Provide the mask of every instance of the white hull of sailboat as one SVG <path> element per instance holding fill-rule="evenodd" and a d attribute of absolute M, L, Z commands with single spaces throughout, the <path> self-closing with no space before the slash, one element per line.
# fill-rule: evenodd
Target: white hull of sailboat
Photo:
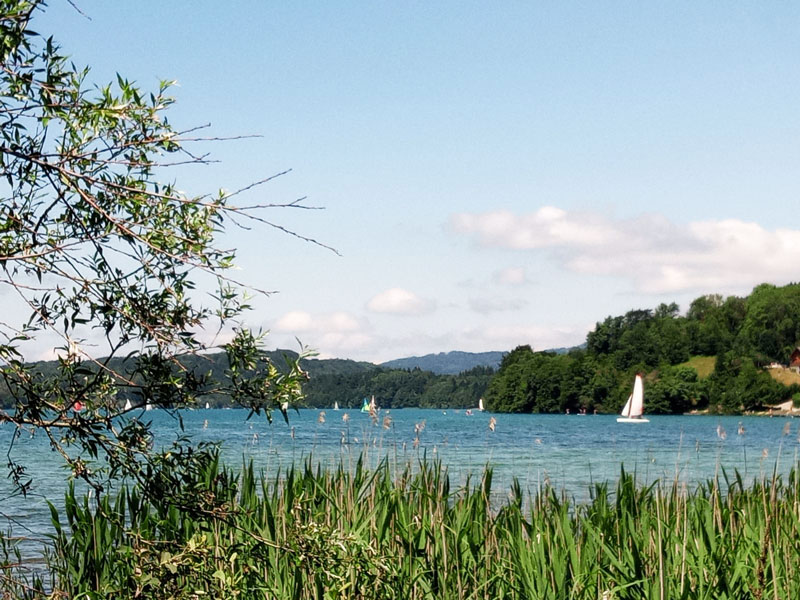
<path fill-rule="evenodd" d="M 649 423 L 649 419 L 642 417 L 619 417 L 616 419 L 618 423 Z"/>

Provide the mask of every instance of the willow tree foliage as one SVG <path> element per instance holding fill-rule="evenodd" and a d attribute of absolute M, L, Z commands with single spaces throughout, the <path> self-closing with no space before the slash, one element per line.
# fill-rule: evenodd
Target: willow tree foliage
<path fill-rule="evenodd" d="M 165 116 L 173 101 L 168 81 L 150 94 L 119 75 L 115 83 L 102 87 L 90 84 L 88 68 L 75 68 L 52 39 L 35 32 L 31 24 L 43 1 L 2 0 L 0 4 L 0 288 L 5 308 L 0 320 L 0 373 L 14 400 L 14 407 L 0 411 L 0 424 L 46 436 L 76 474 L 100 490 L 108 477 L 123 475 L 168 489 L 199 454 L 188 440 L 162 455 L 155 450 L 146 420 L 135 418 L 146 404 L 175 411 L 193 405 L 206 393 L 223 391 L 259 415 L 284 408 L 300 395 L 304 373 L 296 361 L 279 368 L 261 355 L 260 337 L 241 326 L 241 313 L 248 308 L 241 286 L 228 277 L 236 255 L 220 246 L 220 236 L 232 220 L 274 226 L 262 211 L 277 206 L 305 208 L 302 204 L 236 206 L 230 193 L 189 197 L 162 179 L 170 165 L 204 162 L 191 147 L 201 142 L 194 132 L 175 131 Z M 225 351 L 229 367 L 222 381 L 213 381 L 200 369 L 188 369 L 182 358 L 214 349 Z M 55 369 L 32 366 L 25 348 L 50 342 L 57 360 Z M 8 460 L 14 477 L 23 490 L 28 480 L 25 467 Z M 227 343 L 214 343 L 216 331 Z"/>

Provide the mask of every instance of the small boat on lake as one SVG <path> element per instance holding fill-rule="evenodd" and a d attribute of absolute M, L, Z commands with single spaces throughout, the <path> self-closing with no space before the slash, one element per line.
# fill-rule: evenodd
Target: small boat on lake
<path fill-rule="evenodd" d="M 335 401 L 334 405 L 333 410 L 339 410 L 339 408 L 338 401 Z"/>
<path fill-rule="evenodd" d="M 371 411 L 370 410 L 370 404 L 367 398 L 365 397 L 364 397 L 361 408 L 362 413 Z"/>
<path fill-rule="evenodd" d="M 617 422 L 624 423 L 646 423 L 650 421 L 643 417 L 643 407 L 644 401 L 643 382 L 641 374 L 637 374 L 634 381 L 633 392 L 629 397 L 621 413 L 621 416 L 617 418 Z"/>
<path fill-rule="evenodd" d="M 478 410 L 478 411 L 482 412 L 486 409 L 484 409 L 484 404 L 482 396 L 480 399 L 479 397 Z"/>

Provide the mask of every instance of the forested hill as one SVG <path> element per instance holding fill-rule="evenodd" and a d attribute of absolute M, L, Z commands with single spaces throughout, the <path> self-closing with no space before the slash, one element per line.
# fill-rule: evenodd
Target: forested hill
<path fill-rule="evenodd" d="M 494 369 L 498 368 L 502 359 L 506 352 L 496 351 L 474 353 L 458 351 L 452 351 L 396 359 L 381 363 L 382 367 L 393 369 L 419 369 L 437 374 L 457 374 L 478 367 L 489 367 Z"/>
<path fill-rule="evenodd" d="M 800 387 L 783 385 L 774 380 L 764 367 L 772 363 L 786 364 L 800 341 L 800 284 L 792 284 L 781 287 L 762 283 L 746 297 L 705 295 L 693 300 L 684 316 L 676 304 L 661 304 L 655 309 L 633 310 L 621 316 L 608 317 L 587 335 L 586 348 L 563 355 L 534 351 L 528 346 L 519 347 L 505 356 L 487 391 L 488 406 L 491 410 L 512 412 L 619 411 L 628 397 L 635 372 L 645 373 L 646 411 L 654 413 L 681 413 L 694 409 L 723 413 L 756 411 L 792 398 L 800 399 Z M 715 368 L 708 377 L 700 378 L 689 360 L 699 356 L 715 357 Z"/>
<path fill-rule="evenodd" d="M 507 351 L 495 351 L 472 353 L 473 352 L 451 351 L 419 356 L 415 356 L 391 360 L 380 364 L 380 366 L 392 369 L 404 369 L 408 370 L 419 369 L 437 374 L 458 374 L 479 367 L 488 367 L 496 370 L 500 364 Z M 557 354 L 565 354 L 573 350 L 583 348 L 585 344 L 575 347 L 554 348 L 546 351 Z"/>
<path fill-rule="evenodd" d="M 430 356 L 440 364 L 422 368 L 395 368 L 405 363 L 393 360 L 383 365 L 342 359 L 305 359 L 302 363 L 310 378 L 304 387 L 304 405 L 320 407 L 359 407 L 363 398 L 374 395 L 379 405 L 386 408 L 419 407 L 475 407 L 483 395 L 490 410 L 501 412 L 618 412 L 628 396 L 635 372 L 645 373 L 646 411 L 650 413 L 682 413 L 692 410 L 731 413 L 759 410 L 797 396 L 800 403 L 800 387 L 778 384 L 763 367 L 773 362 L 785 364 L 800 341 L 800 283 L 779 287 L 763 283 L 745 297 L 710 295 L 697 297 L 683 315 L 676 304 L 662 304 L 654 309 L 632 310 L 623 315 L 607 317 L 588 334 L 585 345 L 570 350 L 537 352 L 525 345 L 508 352 L 475 354 L 453 352 Z M 224 353 L 187 357 L 184 367 L 217 380 L 225 378 L 226 362 Z M 265 353 L 279 369 L 297 354 L 289 349 Z M 699 356 L 715 363 L 712 373 L 700 376 L 693 366 Z M 202 400 L 217 406 L 230 404 L 229 397 L 207 393 Z M 498 369 L 481 365 L 463 369 L 497 354 L 502 356 Z M 9 406 L 12 400 L 7 389 L 0 389 L 0 406 Z M 43 372 L 54 369 L 56 363 L 38 363 L 34 368 Z M 116 361 L 111 367 L 122 372 L 131 372 Z"/>
<path fill-rule="evenodd" d="M 495 370 L 484 366 L 475 367 L 458 374 L 436 374 L 418 369 L 389 368 L 371 363 L 342 359 L 312 359 L 304 359 L 301 364 L 310 377 L 303 388 L 304 396 L 300 406 L 329 407 L 336 403 L 343 407 L 361 407 L 362 398 L 375 395 L 379 405 L 385 408 L 413 406 L 428 407 L 476 407 L 479 399 L 484 393 Z M 209 402 L 214 407 L 231 405 L 231 400 L 226 395 L 214 392 L 214 382 L 226 382 L 227 360 L 223 352 L 184 357 L 181 365 L 199 377 L 207 377 L 209 384 L 200 386 L 199 403 Z M 286 359 L 293 360 L 299 355 L 294 351 L 280 349 L 263 353 L 280 372 L 284 370 Z M 114 359 L 108 366 L 116 372 L 128 375 L 135 371 L 137 365 Z M 0 384 L 0 407 L 10 407 L 14 402 L 6 383 Z M 34 371 L 44 374 L 56 372 L 57 362 L 41 362 L 30 366 Z M 119 393 L 120 405 L 129 398 L 134 405 L 143 404 L 146 400 Z M 83 365 L 87 373 L 92 371 L 91 366 Z"/>

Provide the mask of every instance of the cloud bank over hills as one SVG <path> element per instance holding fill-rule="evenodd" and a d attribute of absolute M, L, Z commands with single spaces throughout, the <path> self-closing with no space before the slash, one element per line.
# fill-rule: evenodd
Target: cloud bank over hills
<path fill-rule="evenodd" d="M 523 252 L 548 252 L 548 257 L 561 268 L 580 274 L 598 274 L 629 279 L 636 291 L 651 294 L 705 290 L 740 291 L 763 281 L 787 282 L 796 276 L 796 266 L 800 261 L 800 231 L 783 228 L 769 230 L 756 223 L 733 219 L 678 224 L 659 214 L 644 214 L 630 219 L 615 219 L 596 213 L 569 211 L 547 205 L 527 215 L 503 210 L 480 213 L 460 213 L 452 215 L 450 224 L 454 232 L 467 236 L 483 247 L 498 247 Z"/>

